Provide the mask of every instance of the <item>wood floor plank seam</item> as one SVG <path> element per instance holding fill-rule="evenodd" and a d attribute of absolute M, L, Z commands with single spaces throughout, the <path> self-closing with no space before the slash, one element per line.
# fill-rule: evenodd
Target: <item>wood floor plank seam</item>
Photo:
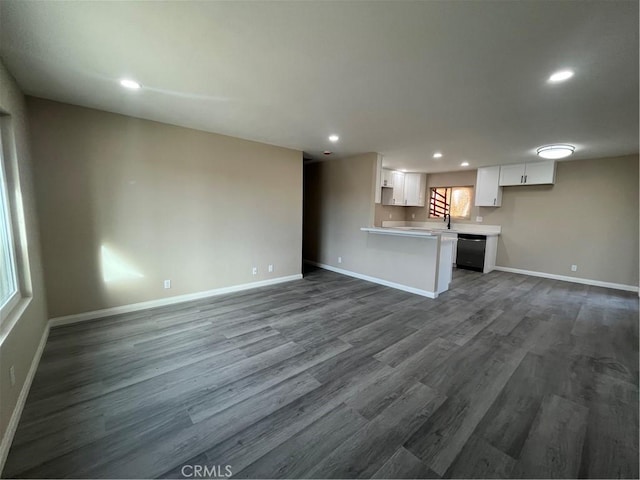
<path fill-rule="evenodd" d="M 183 478 L 183 465 L 229 465 L 238 478 L 441 478 L 579 477 L 584 478 L 638 478 L 638 297 L 631 293 L 503 272 L 480 273 L 455 270 L 449 291 L 432 300 L 324 270 L 310 269 L 300 281 L 124 314 L 52 329 L 2 474 L 18 478 Z"/>

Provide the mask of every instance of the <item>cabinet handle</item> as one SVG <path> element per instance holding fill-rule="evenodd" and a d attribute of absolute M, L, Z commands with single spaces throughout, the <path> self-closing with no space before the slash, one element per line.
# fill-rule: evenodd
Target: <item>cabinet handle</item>
<path fill-rule="evenodd" d="M 524 176 L 521 176 L 521 183 L 524 183 Z"/>
<path fill-rule="evenodd" d="M 524 178 L 524 183 L 527 183 L 527 175 L 525 175 Z"/>
<path fill-rule="evenodd" d="M 494 198 L 493 204 L 495 207 L 496 204 L 496 200 L 498 199 Z"/>

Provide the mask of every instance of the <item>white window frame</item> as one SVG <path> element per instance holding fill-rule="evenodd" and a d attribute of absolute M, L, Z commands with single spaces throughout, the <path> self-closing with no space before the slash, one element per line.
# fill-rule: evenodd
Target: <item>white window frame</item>
<path fill-rule="evenodd" d="M 454 189 L 465 188 L 471 189 L 471 193 L 472 197 L 474 192 L 474 185 L 456 185 L 454 186 L 434 186 L 429 189 L 428 218 L 431 219 L 443 219 L 445 215 L 441 216 L 432 216 L 431 211 L 431 203 L 433 192 L 433 190 L 440 189 L 447 189 L 451 190 L 450 197 L 453 197 L 453 193 Z M 473 198 L 470 197 L 469 208 L 469 216 L 451 216 L 451 219 L 469 220 L 471 217 L 471 211 L 474 205 L 473 202 Z M 450 214 L 451 208 L 451 201 L 447 205 L 447 212 L 444 214 Z"/>
<path fill-rule="evenodd" d="M 4 215 L 6 222 L 5 226 L 9 245 L 9 257 L 11 272 L 13 279 L 14 291 L 4 304 L 0 306 L 0 327 L 5 321 L 21 299 L 20 282 L 17 272 L 16 249 L 12 217 L 12 212 L 9 193 L 9 185 L 7 181 L 7 176 L 4 151 L 1 135 L 0 136 L 0 193 L 3 197 L 4 211 Z"/>

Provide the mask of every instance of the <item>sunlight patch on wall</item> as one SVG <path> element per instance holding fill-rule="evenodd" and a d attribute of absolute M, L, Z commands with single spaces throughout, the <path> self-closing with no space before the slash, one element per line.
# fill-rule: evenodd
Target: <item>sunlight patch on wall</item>
<path fill-rule="evenodd" d="M 145 277 L 137 269 L 112 250 L 104 245 L 101 245 L 101 263 L 103 279 L 105 283 L 127 280 Z"/>

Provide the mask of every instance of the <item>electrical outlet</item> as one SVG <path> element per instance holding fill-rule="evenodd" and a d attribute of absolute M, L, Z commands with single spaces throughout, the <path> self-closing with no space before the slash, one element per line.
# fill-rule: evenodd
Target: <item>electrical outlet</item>
<path fill-rule="evenodd" d="M 171 287 L 171 280 L 170 279 L 164 280 L 163 286 L 164 284 L 164 289 L 170 289 Z"/>
<path fill-rule="evenodd" d="M 389 219 L 392 219 L 392 213 L 389 213 Z"/>
<path fill-rule="evenodd" d="M 342 262 L 342 258 L 340 255 L 338 258 L 338 263 L 341 264 Z"/>
<path fill-rule="evenodd" d="M 253 267 L 252 270 L 252 275 L 257 275 L 258 271 L 257 267 Z"/>
<path fill-rule="evenodd" d="M 415 219 L 415 213 L 412 213 L 411 216 L 412 219 Z"/>
<path fill-rule="evenodd" d="M 483 217 L 481 216 L 476 216 L 476 222 L 483 222 Z"/>
<path fill-rule="evenodd" d="M 571 266 L 571 270 L 572 272 L 576 272 L 578 268 L 577 265 L 573 264 Z"/>
<path fill-rule="evenodd" d="M 268 272 L 273 272 L 274 268 L 272 264 L 269 264 L 268 267 Z"/>
<path fill-rule="evenodd" d="M 10 374 L 10 380 L 12 388 L 14 386 L 16 381 L 15 376 L 15 370 L 14 366 L 11 366 L 9 370 Z"/>

